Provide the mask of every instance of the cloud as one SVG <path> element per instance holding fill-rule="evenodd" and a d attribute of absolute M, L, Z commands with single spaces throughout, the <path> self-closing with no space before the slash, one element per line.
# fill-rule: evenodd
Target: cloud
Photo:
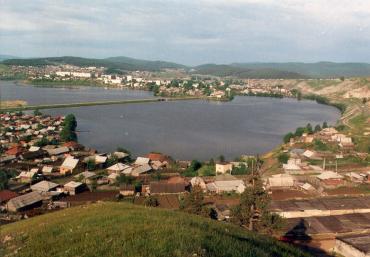
<path fill-rule="evenodd" d="M 370 61 L 370 2 L 361 0 L 313 0 L 309 1 L 299 0 L 191 0 L 187 1 L 177 0 L 152 0 L 120 1 L 116 0 L 102 1 L 78 0 L 74 1 L 40 0 L 31 1 L 23 0 L 0 0 L 0 47 L 2 54 L 33 56 L 71 55 L 98 57 L 121 55 L 153 59 L 162 59 L 190 64 L 198 64 L 204 62 L 212 62 L 225 63 L 237 61 L 318 61 L 322 60 L 341 61 Z"/>

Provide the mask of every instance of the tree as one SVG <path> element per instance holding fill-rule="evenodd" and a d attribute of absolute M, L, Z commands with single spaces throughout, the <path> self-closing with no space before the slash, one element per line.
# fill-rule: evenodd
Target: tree
<path fill-rule="evenodd" d="M 319 124 L 315 126 L 314 131 L 315 133 L 321 131 L 321 126 Z"/>
<path fill-rule="evenodd" d="M 191 192 L 185 196 L 181 205 L 180 204 L 180 209 L 189 213 L 195 214 L 198 215 L 204 214 L 204 202 L 203 204 L 204 198 L 204 193 L 201 187 L 199 186 L 193 186 Z"/>
<path fill-rule="evenodd" d="M 326 120 L 323 124 L 322 128 L 325 129 L 323 128 L 328 128 L 328 127 Z"/>
<path fill-rule="evenodd" d="M 68 114 L 65 118 L 63 123 L 63 127 L 61 132 L 60 135 L 63 141 L 77 141 L 77 135 L 75 131 L 77 126 L 77 122 L 75 116 L 72 114 Z"/>
<path fill-rule="evenodd" d="M 87 169 L 89 170 L 93 170 L 97 167 L 96 166 L 95 160 L 91 159 L 90 158 L 87 162 Z"/>
<path fill-rule="evenodd" d="M 225 162 L 225 157 L 222 155 L 221 154 L 218 158 L 218 159 L 221 163 Z"/>
<path fill-rule="evenodd" d="M 240 202 L 232 211 L 232 221 L 237 224 L 246 228 L 251 231 L 270 232 L 280 227 L 282 223 L 282 219 L 280 216 L 270 213 L 268 206 L 270 202 L 270 199 L 267 193 L 263 188 L 262 181 L 258 173 L 252 178 L 252 186 L 245 189 L 240 198 Z"/>
<path fill-rule="evenodd" d="M 312 134 L 313 133 L 313 129 L 311 124 L 309 122 L 306 126 L 307 133 Z"/>
<path fill-rule="evenodd" d="M 287 153 L 282 153 L 278 155 L 278 159 L 280 163 L 285 164 L 288 162 L 289 156 Z"/>
<path fill-rule="evenodd" d="M 367 98 L 363 98 L 362 101 L 363 104 L 366 104 L 367 100 Z"/>
<path fill-rule="evenodd" d="M 36 116 L 40 116 L 43 114 L 38 110 L 40 109 L 35 109 L 34 111 L 34 115 Z"/>
<path fill-rule="evenodd" d="M 294 134 L 290 132 L 286 134 L 283 139 L 284 143 L 286 143 L 290 142 L 290 139 L 293 138 L 294 138 Z"/>
<path fill-rule="evenodd" d="M 200 162 L 197 160 L 193 160 L 191 163 L 189 168 L 194 171 L 199 170 L 197 169 L 201 168 L 202 165 L 201 162 Z"/>
<path fill-rule="evenodd" d="M 302 100 L 302 94 L 299 90 L 297 93 L 297 98 L 299 101 Z"/>
<path fill-rule="evenodd" d="M 305 131 L 305 128 L 300 127 L 299 126 L 296 130 L 294 135 L 297 137 L 301 137 Z"/>

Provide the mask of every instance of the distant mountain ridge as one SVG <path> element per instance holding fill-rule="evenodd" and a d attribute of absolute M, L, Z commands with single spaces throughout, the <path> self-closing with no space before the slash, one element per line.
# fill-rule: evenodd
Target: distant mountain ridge
<path fill-rule="evenodd" d="M 289 62 L 285 63 L 234 63 L 230 65 L 237 68 L 254 69 L 274 69 L 281 70 L 298 73 L 308 77 L 317 78 L 339 77 L 340 76 L 351 77 L 355 77 L 370 76 L 370 64 L 366 63 L 345 63 L 323 62 L 310 63 L 294 62 Z"/>
<path fill-rule="evenodd" d="M 186 66 L 170 62 L 160 61 L 152 61 L 142 60 L 126 57 L 112 57 L 103 59 L 91 58 L 87 58 L 68 56 L 64 56 L 62 57 L 51 57 L 39 58 L 17 59 L 8 59 L 3 61 L 2 63 L 7 65 L 36 66 L 40 66 L 60 64 L 68 64 L 77 66 L 84 67 L 92 66 L 101 67 L 101 66 L 113 69 L 127 70 L 128 71 L 143 70 L 154 71 L 167 68 L 186 68 Z"/>
<path fill-rule="evenodd" d="M 370 64 L 366 63 L 345 63 L 323 62 L 310 63 L 296 62 L 274 63 L 260 63 L 256 62 L 252 63 L 213 64 L 205 64 L 193 67 L 188 66 L 172 62 L 162 61 L 153 61 L 137 59 L 123 56 L 105 58 L 101 59 L 95 58 L 86 58 L 70 56 L 37 58 L 16 58 L 6 55 L 0 55 L 0 62 L 7 65 L 36 66 L 40 66 L 60 64 L 68 64 L 83 67 L 94 66 L 99 67 L 103 66 L 113 71 L 133 71 L 137 70 L 158 71 L 164 69 L 180 69 L 191 70 L 190 74 L 212 75 L 222 77 L 252 78 L 261 79 L 293 79 L 316 78 L 328 78 L 344 76 L 345 77 L 361 77 L 370 76 Z"/>
<path fill-rule="evenodd" d="M 280 70 L 272 68 L 248 68 L 240 67 L 229 65 L 205 64 L 206 65 L 195 66 L 193 73 L 195 74 L 210 75 L 222 77 L 235 77 L 243 79 L 249 78 L 254 79 L 296 79 L 301 78 L 299 79 L 307 78 L 307 76 L 295 72 Z"/>
<path fill-rule="evenodd" d="M 3 61 L 9 59 L 16 59 L 20 57 L 9 55 L 4 55 L 0 54 L 0 61 Z"/>

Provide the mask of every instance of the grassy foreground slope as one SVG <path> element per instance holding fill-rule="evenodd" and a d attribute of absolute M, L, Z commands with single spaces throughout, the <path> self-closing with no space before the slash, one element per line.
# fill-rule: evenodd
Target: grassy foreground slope
<path fill-rule="evenodd" d="M 234 226 L 179 212 L 143 207 L 125 203 L 112 203 L 104 202 L 81 207 L 72 208 L 48 214 L 0 227 L 0 242 L 4 245 L 1 254 L 16 256 L 100 256 L 167 256 L 210 256 L 214 257 L 221 256 L 307 256 L 296 249 L 278 242 L 270 238 L 254 235 Z"/>

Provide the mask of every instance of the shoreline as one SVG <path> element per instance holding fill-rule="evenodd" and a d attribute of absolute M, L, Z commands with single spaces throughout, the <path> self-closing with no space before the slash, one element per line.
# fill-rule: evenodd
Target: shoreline
<path fill-rule="evenodd" d="M 144 99 L 125 100 L 109 101 L 83 102 L 78 103 L 56 104 L 35 105 L 10 108 L 0 108 L 0 112 L 24 111 L 33 110 L 64 108 L 82 107 L 104 105 L 132 104 L 139 103 L 150 103 L 170 101 L 202 100 L 211 101 L 228 102 L 233 101 L 233 98 L 221 98 L 182 96 L 180 97 L 173 96 L 169 96 L 167 97 Z M 328 101 L 322 102 L 318 102 L 317 100 L 310 97 L 306 98 L 303 94 L 301 100 L 307 100 L 316 102 L 316 103 L 333 107 L 340 111 L 340 115 L 336 121 L 336 124 L 339 125 L 342 121 L 345 116 L 345 110 L 344 112 L 339 108 L 331 103 L 330 99 L 325 98 Z M 282 139 L 282 142 L 271 149 L 265 152 L 260 153 L 261 156 L 265 156 L 275 152 L 276 150 L 281 148 L 284 144 Z M 237 94 L 234 96 L 248 96 L 261 97 L 284 98 L 297 99 L 297 97 L 275 97 L 264 95 L 251 95 Z M 137 90 L 141 90 L 143 89 L 127 88 L 126 89 Z M 84 87 L 89 85 L 74 85 L 78 87 L 82 86 Z M 115 86 L 109 86 L 109 88 L 116 88 Z M 36 86 L 33 84 L 25 84 L 27 85 Z M 103 87 L 101 86 L 90 86 L 93 87 Z M 22 84 L 25 81 L 21 81 Z M 70 85 L 64 85 L 67 87 Z M 16 82 L 20 80 L 14 81 Z M 309 95 L 312 96 L 313 94 Z M 349 110 L 350 108 L 346 109 Z"/>

